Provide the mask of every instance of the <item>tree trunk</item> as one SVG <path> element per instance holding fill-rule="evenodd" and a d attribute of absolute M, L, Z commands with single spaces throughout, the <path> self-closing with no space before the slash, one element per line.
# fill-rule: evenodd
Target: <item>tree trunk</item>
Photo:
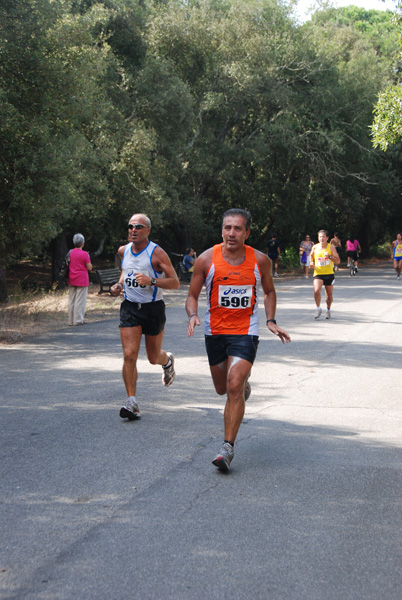
<path fill-rule="evenodd" d="M 106 236 L 100 240 L 98 249 L 94 252 L 91 252 L 90 255 L 91 259 L 98 256 L 102 253 L 104 247 L 105 239 L 106 241 Z"/>
<path fill-rule="evenodd" d="M 67 243 L 67 234 L 63 233 L 51 242 L 52 256 L 52 282 L 56 282 L 59 277 L 60 270 L 66 255 L 69 249 Z"/>
<path fill-rule="evenodd" d="M 5 275 L 5 269 L 0 264 L 0 302 L 3 303 L 7 302 L 8 298 L 8 293 L 6 280 Z"/>

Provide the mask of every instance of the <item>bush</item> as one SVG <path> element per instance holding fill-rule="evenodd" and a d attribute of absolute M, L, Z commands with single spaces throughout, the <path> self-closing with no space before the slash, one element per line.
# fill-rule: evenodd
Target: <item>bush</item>
<path fill-rule="evenodd" d="M 390 248 L 391 242 L 386 242 L 380 243 L 378 244 L 370 247 L 370 255 L 379 258 L 383 259 L 391 257 L 390 256 Z"/>
<path fill-rule="evenodd" d="M 281 266 L 287 268 L 296 268 L 300 266 L 300 261 L 298 252 L 295 247 L 290 247 L 285 249 L 283 253 L 282 252 Z"/>

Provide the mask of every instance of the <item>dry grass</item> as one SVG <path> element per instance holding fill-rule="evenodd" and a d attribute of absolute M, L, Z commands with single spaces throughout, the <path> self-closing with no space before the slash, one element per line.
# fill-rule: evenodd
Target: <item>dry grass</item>
<path fill-rule="evenodd" d="M 28 292 L 15 292 L 9 296 L 9 301 L 0 307 L 0 343 L 14 343 L 42 333 L 67 327 L 68 321 L 68 289 L 36 293 Z M 115 316 L 117 318 L 122 298 L 115 298 L 107 294 L 98 295 L 98 287 L 91 285 L 89 290 L 85 317 L 87 322 L 92 322 Z"/>
<path fill-rule="evenodd" d="M 18 264 L 13 271 L 9 272 L 8 284 L 9 288 L 9 301 L 5 304 L 0 304 L 0 344 L 7 344 L 25 341 L 27 338 L 51 331 L 68 327 L 68 288 L 47 290 L 49 278 L 49 266 L 42 267 L 28 262 Z M 99 295 L 99 286 L 91 283 L 89 287 L 86 309 L 85 319 L 87 323 L 101 321 L 110 318 L 118 319 L 122 296 L 116 298 L 106 293 Z M 182 284 L 180 290 L 168 291 L 164 293 L 164 299 L 167 306 L 184 305 L 188 289 L 188 284 Z M 23 283 L 28 279 L 27 274 L 31 277 L 31 281 L 39 284 L 39 291 L 22 291 Z"/>

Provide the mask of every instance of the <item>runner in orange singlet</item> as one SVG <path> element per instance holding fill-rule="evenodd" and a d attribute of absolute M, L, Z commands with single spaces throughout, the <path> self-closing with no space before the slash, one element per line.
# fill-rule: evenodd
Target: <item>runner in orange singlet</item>
<path fill-rule="evenodd" d="M 204 322 L 206 348 L 212 377 L 216 391 L 220 395 L 228 394 L 224 412 L 224 442 L 221 450 L 212 462 L 223 472 L 229 472 L 234 453 L 234 443 L 245 412 L 245 400 L 249 397 L 251 390 L 248 380 L 258 347 L 258 300 L 259 288 L 262 288 L 268 329 L 280 338 L 283 343 L 290 342 L 290 335 L 278 326 L 275 321 L 276 295 L 272 277 L 272 264 L 270 259 L 263 253 L 244 244 L 249 236 L 251 216 L 249 212 L 241 209 L 229 209 L 223 216 L 222 234 L 223 242 L 203 252 L 195 264 L 186 305 L 186 310 L 189 317 L 187 336 L 193 336 L 195 327 L 201 324 L 197 313 L 199 296 L 205 282 L 208 303 Z"/>

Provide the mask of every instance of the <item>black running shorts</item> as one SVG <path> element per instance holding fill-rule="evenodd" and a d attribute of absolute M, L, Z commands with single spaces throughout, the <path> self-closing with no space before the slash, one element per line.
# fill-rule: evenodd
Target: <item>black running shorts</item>
<path fill-rule="evenodd" d="M 121 304 L 120 313 L 120 320 L 119 327 L 124 328 L 142 326 L 142 334 L 154 336 L 157 335 L 163 331 L 166 321 L 165 308 L 165 304 L 163 300 L 147 303 L 142 303 L 131 302 L 125 299 Z"/>
<path fill-rule="evenodd" d="M 324 286 L 329 286 L 334 284 L 335 278 L 334 274 L 329 274 L 325 275 L 317 275 L 312 278 L 314 279 L 318 279 L 323 280 L 324 284 Z"/>
<path fill-rule="evenodd" d="M 259 340 L 259 336 L 243 335 L 207 335 L 205 338 L 206 349 L 208 357 L 209 365 L 212 366 L 219 364 L 227 360 L 228 356 L 238 357 L 244 359 L 253 364 L 256 356 Z"/>

